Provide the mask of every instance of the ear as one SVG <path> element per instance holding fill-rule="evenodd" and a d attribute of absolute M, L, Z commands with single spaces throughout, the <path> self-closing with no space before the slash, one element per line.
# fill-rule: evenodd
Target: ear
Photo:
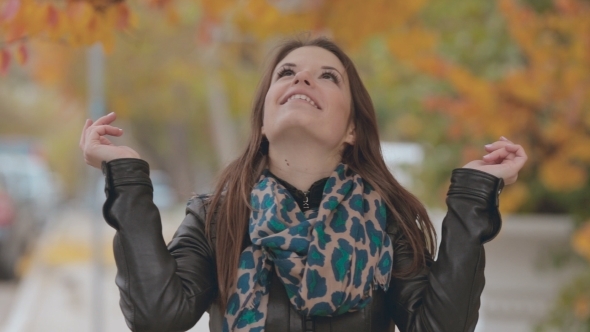
<path fill-rule="evenodd" d="M 347 131 L 347 133 L 345 137 L 344 142 L 349 144 L 350 145 L 354 145 L 356 140 L 356 132 L 355 127 L 353 123 L 351 123 L 348 128 Z"/>

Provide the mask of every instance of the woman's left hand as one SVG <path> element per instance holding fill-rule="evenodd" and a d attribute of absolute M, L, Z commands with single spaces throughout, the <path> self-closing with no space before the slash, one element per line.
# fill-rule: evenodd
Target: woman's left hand
<path fill-rule="evenodd" d="M 488 154 L 483 156 L 482 160 L 474 160 L 462 167 L 476 169 L 485 172 L 500 178 L 503 178 L 506 185 L 514 183 L 517 179 L 518 173 L 528 158 L 522 146 L 515 144 L 502 136 L 499 141 L 486 145 L 485 149 Z"/>

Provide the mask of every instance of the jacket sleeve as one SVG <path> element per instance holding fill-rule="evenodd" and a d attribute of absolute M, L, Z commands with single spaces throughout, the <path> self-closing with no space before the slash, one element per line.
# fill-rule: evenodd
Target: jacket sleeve
<path fill-rule="evenodd" d="M 184 331 L 189 329 L 197 322 L 216 296 L 217 286 L 213 254 L 210 243 L 205 235 L 204 208 L 202 201 L 197 197 L 189 204 L 185 218 L 168 246 L 164 242 L 159 211 L 154 204 L 148 163 L 139 159 L 117 159 L 103 164 L 103 171 L 106 176 L 105 192 L 107 196 L 103 209 L 104 218 L 109 225 L 116 229 L 114 240 L 114 253 L 117 269 L 116 283 L 120 290 L 120 306 L 130 329 L 134 331 Z"/>
<path fill-rule="evenodd" d="M 474 331 L 477 322 L 481 295 L 485 282 L 484 278 L 485 256 L 483 244 L 494 238 L 500 230 L 501 220 L 498 210 L 498 196 L 503 187 L 503 180 L 487 173 L 471 169 L 457 169 L 452 172 L 451 183 L 446 200 L 448 211 L 442 225 L 442 237 L 437 260 L 427 257 L 427 263 L 423 270 L 412 277 L 403 279 L 393 278 L 387 294 L 387 300 L 392 310 L 392 318 L 402 332 L 418 331 L 441 332 L 453 332 Z M 412 249 L 400 231 L 394 233 L 394 269 L 400 269 L 412 263 Z"/>

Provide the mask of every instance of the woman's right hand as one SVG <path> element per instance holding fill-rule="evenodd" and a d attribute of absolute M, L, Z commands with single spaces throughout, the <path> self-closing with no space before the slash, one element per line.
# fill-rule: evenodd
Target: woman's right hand
<path fill-rule="evenodd" d="M 100 118 L 94 122 L 88 118 L 83 128 L 79 145 L 82 150 L 85 161 L 90 166 L 100 169 L 102 161 L 108 162 L 114 159 L 125 158 L 140 158 L 139 154 L 134 150 L 126 146 L 117 146 L 111 143 L 107 136 L 123 136 L 122 129 L 109 125 L 116 119 L 116 113 L 112 112 Z"/>

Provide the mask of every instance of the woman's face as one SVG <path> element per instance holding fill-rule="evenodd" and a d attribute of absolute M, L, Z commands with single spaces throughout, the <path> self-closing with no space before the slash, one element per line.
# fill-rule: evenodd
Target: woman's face
<path fill-rule="evenodd" d="M 267 138 L 270 144 L 284 140 L 291 142 L 311 141 L 331 150 L 341 149 L 344 142 L 354 144 L 354 128 L 349 123 L 351 108 L 351 97 L 348 78 L 341 62 L 334 54 L 320 47 L 312 46 L 305 46 L 294 50 L 285 57 L 274 69 L 272 81 L 265 99 L 264 114 L 262 132 Z"/>

